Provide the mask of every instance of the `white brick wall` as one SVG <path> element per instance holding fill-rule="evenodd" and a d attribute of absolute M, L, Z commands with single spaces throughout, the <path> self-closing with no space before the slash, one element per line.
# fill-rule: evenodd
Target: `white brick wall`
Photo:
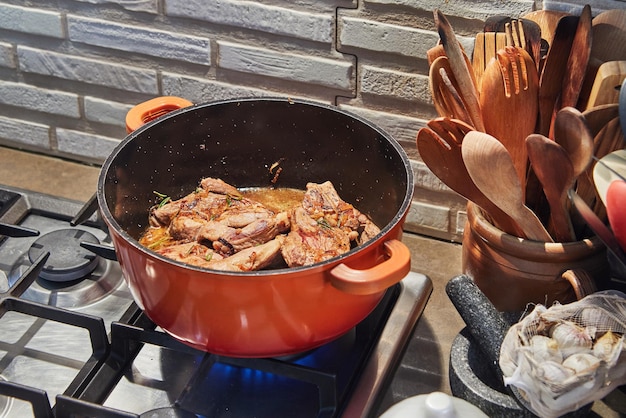
<path fill-rule="evenodd" d="M 33 2 L 29 0 L 0 0 L 0 145 L 24 149 L 92 164 L 99 164 L 125 135 L 124 114 L 135 104 L 158 95 L 176 95 L 198 102 L 246 96 L 291 96 L 335 104 L 373 121 L 394 136 L 409 154 L 416 177 L 415 199 L 405 229 L 446 239 L 460 240 L 465 217 L 463 200 L 441 183 L 421 161 L 414 142 L 417 130 L 435 114 L 428 88 L 426 51 L 438 42 L 432 11 L 439 7 L 450 19 L 465 48 L 471 52 L 473 35 L 488 16 L 499 14 L 518 15 L 542 6 L 541 0 L 478 1 L 474 0 L 281 0 L 57 0 L 53 2 Z M 596 3 L 605 9 L 624 4 L 622 0 L 601 0 Z M 552 2 L 555 7 L 580 7 L 576 1 Z"/>

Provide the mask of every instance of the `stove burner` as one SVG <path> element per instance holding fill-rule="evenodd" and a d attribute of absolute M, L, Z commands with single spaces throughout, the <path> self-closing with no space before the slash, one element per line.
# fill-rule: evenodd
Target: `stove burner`
<path fill-rule="evenodd" d="M 58 282 L 63 282 L 75 280 L 85 276 L 92 272 L 98 264 L 98 256 L 80 246 L 81 242 L 99 243 L 98 238 L 89 232 L 79 229 L 70 229 L 56 230 L 48 233 L 38 238 L 31 246 L 28 252 L 29 259 L 33 263 L 43 252 L 50 252 L 50 255 L 40 274 L 40 277 L 47 280 Z"/>

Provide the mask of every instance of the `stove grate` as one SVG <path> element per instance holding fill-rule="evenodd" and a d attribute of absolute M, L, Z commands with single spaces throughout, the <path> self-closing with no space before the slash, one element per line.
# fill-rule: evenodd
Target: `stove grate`
<path fill-rule="evenodd" d="M 352 387 L 351 380 L 358 379 L 358 371 L 370 353 L 371 348 L 361 342 L 366 341 L 376 341 L 375 336 L 382 330 L 375 324 L 384 323 L 381 319 L 388 315 L 398 296 L 398 289 L 392 288 L 375 311 L 354 330 L 355 335 L 349 336 L 350 347 L 355 338 L 361 348 L 341 360 L 338 366 L 334 360 L 329 365 L 317 357 L 318 364 L 309 365 L 310 359 L 316 357 L 316 349 L 302 355 L 282 358 L 235 358 L 203 352 L 181 343 L 159 329 L 140 310 L 129 323 L 113 322 L 111 326 L 111 350 L 107 359 L 81 393 L 73 397 L 57 397 L 57 406 L 64 416 L 73 414 L 79 416 L 98 416 L 102 413 L 111 418 L 135 416 L 120 412 L 113 406 L 107 405 L 107 399 L 133 365 L 144 346 L 153 346 L 176 352 L 179 357 L 183 355 L 195 358 L 192 364 L 181 365 L 179 371 L 181 375 L 187 376 L 173 391 L 170 404 L 163 409 L 173 414 L 205 414 L 208 408 L 216 408 L 207 397 L 214 387 L 212 382 L 207 384 L 207 376 L 211 375 L 213 368 L 228 368 L 248 371 L 253 374 L 273 375 L 275 380 L 288 380 L 292 385 L 306 386 L 304 402 L 310 405 L 313 391 L 317 393 L 317 417 L 322 418 L 339 416 L 342 402 L 349 394 Z M 335 348 L 343 346 L 338 343 Z"/>
<path fill-rule="evenodd" d="M 42 253 L 29 268 L 11 287 L 8 291 L 0 295 L 0 319 L 6 312 L 10 311 L 86 329 L 88 331 L 91 344 L 92 354 L 65 391 L 68 394 L 74 394 L 82 389 L 100 367 L 110 350 L 110 346 L 102 318 L 58 308 L 18 298 L 34 281 L 38 277 L 48 258 L 49 253 Z M 47 393 L 40 389 L 30 387 L 13 382 L 0 381 L 0 395 L 20 399 L 30 403 L 36 418 L 53 416 Z"/>

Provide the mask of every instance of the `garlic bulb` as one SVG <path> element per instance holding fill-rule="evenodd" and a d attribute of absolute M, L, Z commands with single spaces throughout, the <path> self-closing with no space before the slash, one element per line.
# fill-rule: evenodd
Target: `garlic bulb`
<path fill-rule="evenodd" d="M 589 374 L 593 373 L 598 368 L 600 364 L 600 360 L 592 354 L 588 353 L 575 353 L 565 359 L 562 364 L 564 367 L 572 369 L 577 376 L 578 377 Z"/>
<path fill-rule="evenodd" d="M 559 348 L 557 340 L 544 335 L 535 335 L 531 338 L 530 343 L 531 351 L 533 359 L 538 362 L 549 361 L 562 362 L 563 356 Z"/>
<path fill-rule="evenodd" d="M 619 337 L 614 333 L 610 331 L 608 331 L 598 338 L 593 347 L 593 353 L 597 358 L 606 362 L 611 365 L 617 360 L 623 348 L 623 336 Z"/>
<path fill-rule="evenodd" d="M 550 336 L 557 341 L 558 346 L 562 353 L 564 358 L 576 353 L 588 351 L 592 348 L 592 336 L 587 328 L 581 327 L 570 321 L 563 321 L 551 327 Z"/>
<path fill-rule="evenodd" d="M 535 372 L 537 378 L 542 380 L 546 384 L 552 387 L 555 391 L 562 386 L 564 382 L 575 375 L 575 371 L 571 368 L 565 367 L 560 363 L 552 361 L 546 361 L 539 364 Z"/>

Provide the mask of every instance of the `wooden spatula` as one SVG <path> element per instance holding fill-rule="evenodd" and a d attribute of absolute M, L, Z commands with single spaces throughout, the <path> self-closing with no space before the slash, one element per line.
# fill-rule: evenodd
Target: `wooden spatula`
<path fill-rule="evenodd" d="M 567 107 L 576 107 L 583 84 L 590 56 L 592 39 L 592 24 L 591 7 L 587 4 L 583 8 L 579 17 L 566 66 L 566 70 L 561 85 L 561 92 L 558 98 L 555 113 L 562 108 Z"/>
<path fill-rule="evenodd" d="M 559 19 L 552 42 L 549 49 L 542 69 L 540 74 L 539 85 L 539 117 L 537 133 L 545 135 L 549 135 L 554 113 L 555 104 L 561 91 L 562 83 L 567 67 L 567 63 L 569 55 L 578 23 L 578 16 L 566 15 Z"/>
<path fill-rule="evenodd" d="M 503 32 L 481 32 L 476 35 L 473 55 L 472 66 L 478 87 L 479 87 L 486 67 L 492 59 L 494 59 L 498 50 L 503 49 L 506 45 L 506 34 Z"/>

